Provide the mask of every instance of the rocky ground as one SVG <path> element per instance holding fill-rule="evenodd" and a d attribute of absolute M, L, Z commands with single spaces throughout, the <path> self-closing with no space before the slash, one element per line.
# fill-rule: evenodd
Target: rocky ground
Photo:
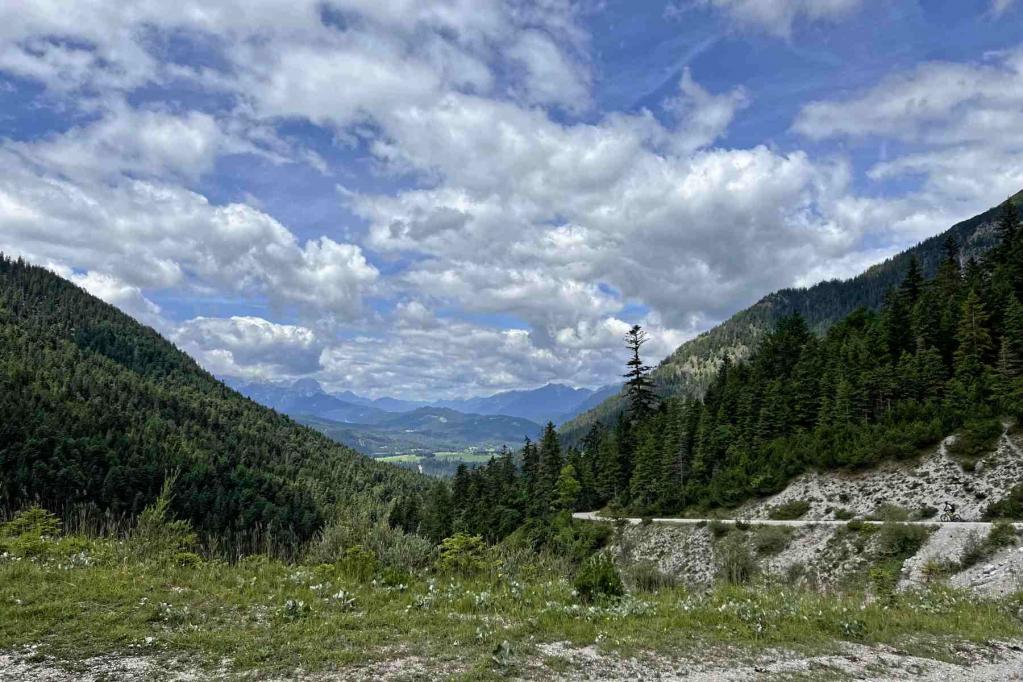
<path fill-rule="evenodd" d="M 862 473 L 809 473 L 794 480 L 785 490 L 771 497 L 745 505 L 734 516 L 751 524 L 743 533 L 763 575 L 783 581 L 798 581 L 823 587 L 839 584 L 853 576 L 864 574 L 875 557 L 877 534 L 866 532 L 843 519 L 881 518 L 901 514 L 926 526 L 931 533 L 918 553 L 905 562 L 899 584 L 901 590 L 933 580 L 934 565 L 954 566 L 969 543 L 982 541 L 991 525 L 979 522 L 987 505 L 1023 481 L 1023 452 L 1021 435 L 1004 434 L 993 452 L 978 462 L 974 471 L 966 471 L 946 452 L 947 441 L 914 463 L 890 464 Z M 620 531 L 614 551 L 624 565 L 651 561 L 662 572 L 696 588 L 712 584 L 721 560 L 713 521 L 693 523 L 658 519 L 649 524 L 634 519 Z M 1018 590 L 1023 579 L 1023 547 L 1017 545 L 1005 548 L 967 569 L 944 576 L 952 586 L 973 588 L 980 595 L 1002 596 Z M 788 534 L 782 550 L 765 552 L 758 548 L 758 535 L 764 523 Z M 810 507 L 800 519 L 788 521 L 768 520 L 775 507 L 802 500 Z M 954 503 L 964 523 L 939 524 L 933 510 L 947 501 Z"/>
<path fill-rule="evenodd" d="M 832 653 L 808 656 L 785 650 L 770 649 L 757 652 L 723 647 L 702 652 L 698 658 L 654 656 L 628 657 L 602 651 L 595 646 L 575 647 L 566 641 L 540 645 L 540 654 L 523 671 L 509 679 L 590 680 L 651 680 L 705 682 L 760 680 L 765 679 L 802 680 L 903 680 L 949 682 L 985 682 L 997 680 L 1023 680 L 1023 646 L 1016 642 L 991 642 L 984 645 L 952 644 L 932 657 L 916 655 L 893 647 L 845 643 Z M 203 672 L 186 661 L 129 655 L 96 657 L 67 666 L 35 657 L 29 652 L 0 654 L 0 682 L 30 680 L 52 682 L 120 680 L 131 682 L 156 680 L 183 681 L 212 679 L 281 680 L 286 678 L 249 673 L 239 675 Z M 443 662 L 414 658 L 400 658 L 371 665 L 326 673 L 308 674 L 296 670 L 285 679 L 324 682 L 332 680 L 424 680 L 445 679 L 466 672 Z"/>
<path fill-rule="evenodd" d="M 966 472 L 947 452 L 948 438 L 933 452 L 912 463 L 887 463 L 872 470 L 860 473 L 810 473 L 796 479 L 780 493 L 769 498 L 751 503 L 736 511 L 736 518 L 766 519 L 774 507 L 791 501 L 805 501 L 811 505 L 804 519 L 836 519 L 846 513 L 862 517 L 877 513 L 886 505 L 894 505 L 914 512 L 927 507 L 940 510 L 946 501 L 954 503 L 962 520 L 980 520 L 987 505 L 1004 495 L 1012 486 L 1023 482 L 1023 442 L 1019 434 L 1011 435 L 1007 433 L 1000 440 L 995 450 L 978 462 L 974 471 Z"/>

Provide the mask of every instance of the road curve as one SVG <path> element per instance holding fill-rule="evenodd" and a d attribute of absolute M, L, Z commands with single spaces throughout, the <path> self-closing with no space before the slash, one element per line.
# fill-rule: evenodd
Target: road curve
<path fill-rule="evenodd" d="M 651 522 L 659 524 L 672 525 L 695 525 L 709 522 L 713 520 L 728 525 L 740 522 L 754 525 L 796 527 L 819 526 L 845 526 L 849 521 L 835 520 L 809 520 L 805 519 L 791 520 L 752 519 L 670 518 L 650 518 Z M 964 521 L 946 522 L 926 520 L 903 522 L 910 525 L 933 526 L 950 526 L 958 528 L 986 531 L 990 530 L 992 522 L 974 521 Z M 596 522 L 615 522 L 613 518 L 601 516 L 595 511 L 589 512 L 577 512 L 572 515 L 574 519 Z M 634 525 L 642 523 L 642 518 L 629 517 L 620 519 Z M 882 524 L 882 521 L 861 520 L 866 524 Z M 1017 522 L 1012 525 L 1018 529 L 1023 529 L 1023 523 Z"/>

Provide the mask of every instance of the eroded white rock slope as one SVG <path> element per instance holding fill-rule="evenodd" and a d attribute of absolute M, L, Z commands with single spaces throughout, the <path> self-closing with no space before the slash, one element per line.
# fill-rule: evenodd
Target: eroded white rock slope
<path fill-rule="evenodd" d="M 785 490 L 769 498 L 741 507 L 735 517 L 752 520 L 753 526 L 742 534 L 762 573 L 784 582 L 802 582 L 825 587 L 838 584 L 851 577 L 864 576 L 876 558 L 878 533 L 859 532 L 833 520 L 851 514 L 862 519 L 876 514 L 890 505 L 914 512 L 926 506 L 940 509 L 946 500 L 955 504 L 964 520 L 980 520 L 988 504 L 1005 496 L 1012 487 L 1023 482 L 1023 436 L 1004 434 L 994 451 L 979 462 L 974 472 L 967 472 L 946 453 L 947 441 L 914 463 L 888 463 L 873 470 L 856 473 L 809 473 L 794 480 Z M 655 523 L 630 525 L 623 528 L 614 550 L 625 563 L 652 562 L 663 572 L 695 587 L 712 584 L 725 550 L 706 524 L 682 525 Z M 947 524 L 935 527 L 920 551 L 904 563 L 899 585 L 902 589 L 932 580 L 935 564 L 956 565 L 968 543 L 984 539 L 986 527 Z M 951 585 L 970 588 L 982 595 L 997 596 L 1015 591 L 1023 582 L 1023 547 L 1017 542 L 967 569 L 945 577 Z M 756 527 L 756 519 L 767 519 L 773 507 L 793 501 L 806 501 L 810 508 L 797 527 L 764 529 Z M 786 533 L 781 552 L 759 551 L 762 533 Z"/>

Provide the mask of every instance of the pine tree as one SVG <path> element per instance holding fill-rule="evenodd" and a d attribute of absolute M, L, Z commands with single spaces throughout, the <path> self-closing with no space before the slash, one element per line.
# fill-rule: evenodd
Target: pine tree
<path fill-rule="evenodd" d="M 528 501 L 532 501 L 535 498 L 539 485 L 540 460 L 538 451 L 535 444 L 527 437 L 522 450 L 522 469 L 524 493 Z"/>
<path fill-rule="evenodd" d="M 552 422 L 548 422 L 543 431 L 539 449 L 539 463 L 538 484 L 535 493 L 536 499 L 542 514 L 553 506 L 557 481 L 564 463 L 561 454 L 559 438 Z"/>
<path fill-rule="evenodd" d="M 572 464 L 566 464 L 561 469 L 558 476 L 555 488 L 555 501 L 556 509 L 570 511 L 574 509 L 582 491 L 582 486 L 577 478 L 577 473 Z"/>
<path fill-rule="evenodd" d="M 623 376 L 626 380 L 625 391 L 629 405 L 631 416 L 636 419 L 641 419 L 650 413 L 655 409 L 657 400 L 650 375 L 651 367 L 643 364 L 640 354 L 641 349 L 648 339 L 646 332 L 638 325 L 634 325 L 626 335 L 626 345 L 631 354 L 630 358 L 627 363 L 629 369 Z"/>
<path fill-rule="evenodd" d="M 651 423 L 651 428 L 645 428 L 638 434 L 633 471 L 630 483 L 631 504 L 642 513 L 648 513 L 656 502 L 658 487 L 658 480 L 661 473 L 661 459 L 657 444 L 656 426 Z"/>
<path fill-rule="evenodd" d="M 1021 230 L 1019 213 L 1011 201 L 1007 199 L 1000 207 L 996 230 L 1000 243 L 994 252 L 994 258 L 1004 258 L 1008 256 L 1016 242 Z"/>
<path fill-rule="evenodd" d="M 910 257 L 910 262 L 905 276 L 899 288 L 899 294 L 905 302 L 907 308 L 912 309 L 919 297 L 922 291 L 924 283 L 924 278 L 918 261 L 915 255 Z"/>
<path fill-rule="evenodd" d="M 988 327 L 988 316 L 980 296 L 975 289 L 971 289 L 962 305 L 962 312 L 956 336 L 958 346 L 955 353 L 955 368 L 956 376 L 961 379 L 976 380 L 983 374 L 986 359 L 993 348 Z"/>

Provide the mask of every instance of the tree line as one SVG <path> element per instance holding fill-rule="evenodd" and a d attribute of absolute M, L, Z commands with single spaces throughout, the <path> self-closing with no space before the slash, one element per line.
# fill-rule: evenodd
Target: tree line
<path fill-rule="evenodd" d="M 564 449 L 552 424 L 548 424 L 539 443 L 526 442 L 520 453 L 505 452 L 481 468 L 458 470 L 450 486 L 439 482 L 426 498 L 401 500 L 395 520 L 437 538 L 462 530 L 496 541 L 527 528 L 558 526 L 566 511 L 614 506 L 638 514 L 675 514 L 690 510 L 735 506 L 748 498 L 778 492 L 791 478 L 812 468 L 867 467 L 887 459 L 906 459 L 969 423 L 1006 414 L 1023 420 L 1023 231 L 1016 208 L 1007 201 L 998 213 L 996 245 L 983 258 L 962 260 L 956 239 L 949 237 L 935 275 L 926 278 L 916 260 L 910 258 L 900 284 L 889 291 L 881 310 L 857 309 L 818 337 L 798 312 L 782 318 L 748 359 L 739 363 L 725 357 L 703 397 L 657 397 L 639 353 L 646 336 L 637 325 L 627 335 L 629 355 L 625 398 L 629 409 L 609 424 L 596 423 L 578 446 Z"/>

